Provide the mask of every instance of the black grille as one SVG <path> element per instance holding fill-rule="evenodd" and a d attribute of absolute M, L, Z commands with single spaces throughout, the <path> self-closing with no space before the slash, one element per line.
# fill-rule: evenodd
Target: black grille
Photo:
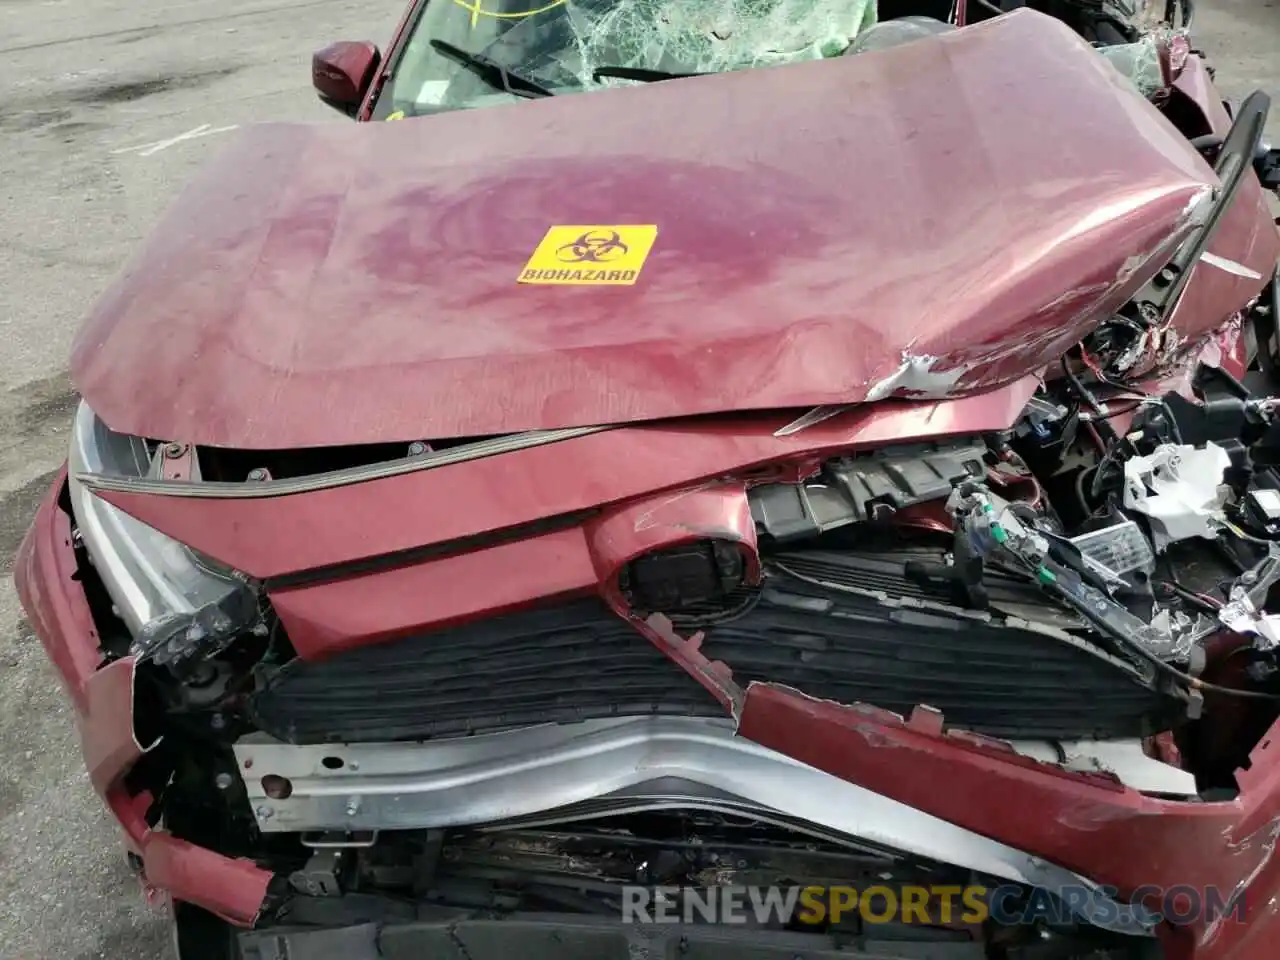
<path fill-rule="evenodd" d="M 708 692 L 596 598 L 548 608 L 526 611 L 346 653 L 315 663 L 295 661 L 284 667 L 252 701 L 257 723 L 276 737 L 293 742 L 349 742 L 453 736 L 542 723 L 634 715 L 723 715 L 724 711 Z"/>
<path fill-rule="evenodd" d="M 768 588 L 749 616 L 710 631 L 702 649 L 708 658 L 728 663 L 740 685 L 752 680 L 782 683 L 824 700 L 869 703 L 904 714 L 920 703 L 942 709 L 948 725 L 1015 739 L 1064 739 L 1145 735 L 1165 728 L 1175 703 L 1148 688 L 1135 670 L 1082 642 L 1077 646 L 1047 634 L 908 607 L 891 611 L 875 601 L 790 582 Z"/>
<path fill-rule="evenodd" d="M 943 710 L 948 724 L 1006 737 L 1075 739 L 1096 736 L 1137 736 L 1167 728 L 1178 704 L 1148 688 L 1134 668 L 1083 641 L 1069 642 L 1042 632 L 917 607 L 888 605 L 875 599 L 808 582 L 810 577 L 918 596 L 894 578 L 890 568 L 867 572 L 837 556 L 809 557 L 801 579 L 774 571 L 757 600 L 735 619 L 705 628 L 704 653 L 731 666 L 740 685 L 752 680 L 780 682 L 825 700 L 870 703 L 903 713 L 921 702 Z M 591 599 L 510 615 L 351 652 L 315 663 L 295 661 L 281 669 L 251 701 L 257 723 L 271 735 L 294 742 L 418 739 L 483 732 L 540 723 L 635 715 L 724 715 L 712 696 L 598 600 Z"/>

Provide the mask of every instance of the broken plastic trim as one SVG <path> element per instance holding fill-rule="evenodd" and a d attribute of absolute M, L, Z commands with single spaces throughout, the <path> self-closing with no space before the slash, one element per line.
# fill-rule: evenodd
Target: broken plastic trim
<path fill-rule="evenodd" d="M 1200 615 L 1194 622 L 1184 616 L 1175 620 L 1166 615 L 1147 624 L 1105 593 L 1086 582 L 1083 569 L 1076 569 L 1053 551 L 1049 538 L 1025 526 L 1003 501 L 988 492 L 980 483 L 968 482 L 955 490 L 947 504 L 980 555 L 1000 550 L 1022 563 L 1048 590 L 1106 634 L 1186 686 L 1191 717 L 1198 714 L 1202 689 L 1257 699 L 1280 699 L 1276 695 L 1203 683 L 1196 676 L 1204 661 L 1199 642 L 1219 631 L 1219 625 L 1255 636 L 1258 647 L 1268 649 L 1280 642 L 1280 622 L 1261 611 L 1270 588 L 1280 580 L 1280 544 L 1269 543 L 1267 556 L 1235 580 L 1230 593 L 1233 603 L 1224 608 L 1216 621 Z M 1170 665 L 1171 660 L 1191 663 L 1189 674 Z"/>
<path fill-rule="evenodd" d="M 162 453 L 152 457 L 143 441 L 111 432 L 82 401 L 73 422 L 68 460 L 71 477 L 68 487 L 72 510 L 81 539 L 123 623 L 135 638 L 152 629 L 172 630 L 177 623 L 188 623 L 204 608 L 229 603 L 229 609 L 239 609 L 241 605 L 257 606 L 253 588 L 234 572 L 152 528 L 96 496 L 79 477 L 108 475 L 141 480 L 162 458 Z"/>
<path fill-rule="evenodd" d="M 340 487 L 423 471 L 564 441 L 613 429 L 612 425 L 529 432 L 489 439 L 440 451 L 352 468 L 299 477 L 249 483 L 172 481 L 77 472 L 73 479 L 89 489 L 177 497 L 220 499 L 245 499 L 278 497 Z"/>
<path fill-rule="evenodd" d="M 258 619 L 258 597 L 248 586 L 244 585 L 190 612 L 175 612 L 147 622 L 138 633 L 130 651 L 140 662 L 150 660 L 161 666 L 178 666 L 198 657 L 206 659 L 224 650 L 242 633 L 252 627 Z"/>
<path fill-rule="evenodd" d="M 1223 626 L 1235 632 L 1253 636 L 1255 649 L 1271 650 L 1280 645 L 1280 618 L 1266 612 L 1264 606 L 1270 590 L 1280 579 L 1280 544 L 1272 543 L 1269 547 L 1268 556 L 1256 567 L 1243 573 L 1233 584 L 1229 592 L 1230 601 L 1219 611 L 1218 620 Z"/>

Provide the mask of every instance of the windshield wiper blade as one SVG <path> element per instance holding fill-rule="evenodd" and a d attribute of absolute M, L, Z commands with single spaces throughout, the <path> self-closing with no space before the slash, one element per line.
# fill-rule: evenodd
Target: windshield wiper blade
<path fill-rule="evenodd" d="M 469 52 L 443 40 L 431 39 L 430 45 L 443 55 L 471 70 L 494 87 L 516 96 L 530 98 L 554 96 L 553 91 L 532 80 L 510 70 L 494 60 L 482 54 Z"/>
<path fill-rule="evenodd" d="M 600 66 L 593 71 L 593 79 L 612 78 L 633 80 L 643 82 L 654 82 L 672 79 L 678 79 L 702 76 L 708 75 L 702 72 L 677 72 L 621 66 Z"/>

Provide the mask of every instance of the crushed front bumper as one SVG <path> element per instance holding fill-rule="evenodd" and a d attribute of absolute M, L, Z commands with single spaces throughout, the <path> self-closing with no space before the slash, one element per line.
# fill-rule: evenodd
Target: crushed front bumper
<path fill-rule="evenodd" d="M 1240 795 L 1231 802 L 1203 803 L 1154 799 L 1101 775 L 1074 773 L 1018 755 L 1002 744 L 943 732 L 939 715 L 921 708 L 908 720 L 875 709 L 813 700 L 773 683 L 739 686 L 725 666 L 702 657 L 696 640 L 679 637 L 661 623 L 649 623 L 645 635 L 709 689 L 735 719 L 739 735 L 876 793 L 1114 888 L 1125 899 L 1149 884 L 1166 890 L 1182 884 L 1240 897 L 1247 919 L 1160 929 L 1168 960 L 1268 960 L 1273 954 L 1280 904 L 1280 867 L 1274 855 L 1280 828 L 1280 724 L 1255 748 L 1249 768 L 1239 772 Z M 44 500 L 16 558 L 15 577 L 23 606 L 73 701 L 89 776 L 122 828 L 149 891 L 200 907 L 231 923 L 250 928 L 264 912 L 274 875 L 254 864 L 190 844 L 147 822 L 151 797 L 127 791 L 124 778 L 151 745 L 138 742 L 134 720 L 134 663 L 127 657 L 104 666 L 92 618 L 76 570 L 70 519 L 58 502 L 66 481 L 63 473 Z M 307 930 L 305 939 L 328 937 L 340 956 L 362 956 L 342 939 L 375 944 L 384 956 L 432 956 L 431 944 L 441 944 L 442 956 L 503 956 L 550 942 L 565 957 L 565 936 L 592 945 L 582 956 L 629 956 L 634 937 L 652 935 L 681 956 L 775 956 L 768 943 L 751 953 L 730 928 L 600 926 L 575 918 L 567 921 L 480 921 L 373 928 L 358 926 Z M 242 948 L 250 958 L 282 956 L 275 944 L 293 948 L 290 957 L 305 957 L 303 935 L 278 928 L 245 936 Z M 776 956 L 795 957 L 797 950 L 779 941 Z M 458 939 L 463 931 L 476 942 L 462 952 Z M 397 937 L 411 952 L 390 952 Z"/>
<path fill-rule="evenodd" d="M 131 795 L 124 785 L 125 777 L 152 744 L 140 744 L 134 728 L 134 662 L 127 657 L 103 666 L 97 634 L 83 588 L 75 578 L 77 566 L 73 548 L 70 518 L 58 503 L 66 482 L 65 467 L 44 499 L 17 555 L 13 574 L 22 606 L 73 702 L 82 751 L 93 786 L 123 829 L 126 846 L 140 865 L 140 876 L 149 897 L 167 896 L 196 905 L 236 925 L 251 926 L 263 908 L 272 874 L 245 860 L 234 860 L 187 842 L 149 824 L 146 815 L 152 799 L 147 793 Z"/>

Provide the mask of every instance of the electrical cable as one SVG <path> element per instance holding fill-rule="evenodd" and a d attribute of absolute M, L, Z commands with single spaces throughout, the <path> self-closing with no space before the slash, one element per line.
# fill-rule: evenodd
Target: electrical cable
<path fill-rule="evenodd" d="M 1153 583 L 1159 584 L 1165 587 L 1202 611 L 1216 614 L 1224 604 L 1211 597 L 1192 591 L 1173 580 L 1168 579 L 1154 580 Z"/>
<path fill-rule="evenodd" d="M 1188 685 L 1191 689 L 1251 699 L 1280 702 L 1280 695 L 1223 686 L 1204 681 L 1181 670 L 1157 656 L 1140 643 L 1133 640 L 1109 624 L 1087 604 L 1077 599 L 1066 590 L 1056 586 L 1057 572 L 1046 564 L 1042 564 L 1055 578 L 1047 583 L 1043 577 L 1037 577 L 1046 587 L 1055 586 L 1054 592 L 1069 606 L 1100 630 L 1120 643 L 1127 649 L 1137 654 L 1161 671 Z"/>
<path fill-rule="evenodd" d="M 1093 422 L 1104 426 L 1110 435 L 1109 440 L 1115 439 L 1117 435 L 1114 429 L 1105 419 L 1106 411 L 1096 397 L 1083 383 L 1078 376 L 1071 368 L 1065 355 L 1060 362 L 1064 375 L 1078 395 L 1098 416 Z"/>

